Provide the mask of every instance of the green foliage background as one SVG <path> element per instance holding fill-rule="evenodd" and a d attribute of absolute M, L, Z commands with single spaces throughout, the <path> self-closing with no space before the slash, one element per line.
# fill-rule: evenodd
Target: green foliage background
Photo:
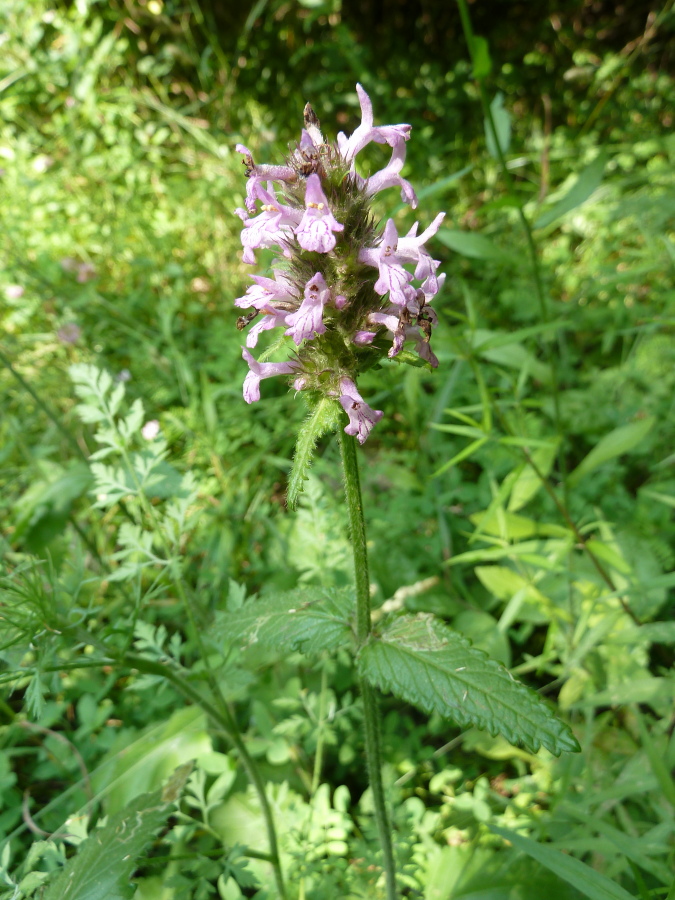
<path fill-rule="evenodd" d="M 449 212 L 434 250 L 449 278 L 438 300 L 437 372 L 391 365 L 363 379 L 369 400 L 386 414 L 361 453 L 376 615 L 433 612 L 544 695 L 575 731 L 583 752 L 554 759 L 386 698 L 384 748 L 403 883 L 410 896 L 429 898 L 673 897 L 674 818 L 675 354 L 675 176 L 672 4 L 561 2 L 530 5 L 492 1 L 471 6 L 475 33 L 487 38 L 493 63 L 486 82 L 513 181 L 506 184 L 489 140 L 458 14 L 449 4 L 274 0 L 252 4 L 6 0 L 0 11 L 0 549 L 0 716 L 0 896 L 18 898 L 59 890 L 58 874 L 87 834 L 150 812 L 127 875 L 109 854 L 104 863 L 122 879 L 111 896 L 156 900 L 274 896 L 256 800 L 223 733 L 152 665 L 171 666 L 190 687 L 202 688 L 206 669 L 184 611 L 192 609 L 212 667 L 268 784 L 294 897 L 377 897 L 381 889 L 359 732 L 360 702 L 345 652 L 311 662 L 291 648 L 242 650 L 224 623 L 258 591 L 345 587 L 352 577 L 335 441 L 323 438 L 297 513 L 283 503 L 295 439 L 307 410 L 282 384 L 264 383 L 262 403 L 248 408 L 240 397 L 244 370 L 232 302 L 247 286 L 234 211 L 245 195 L 238 140 L 261 161 L 278 160 L 299 134 L 302 106 L 310 99 L 328 135 L 357 125 L 356 80 L 370 92 L 378 121 L 413 124 L 406 175 L 419 192 L 421 222 Z M 533 224 L 546 307 L 539 304 L 519 209 Z M 177 767 L 195 760 L 187 785 L 157 807 L 160 787 Z M 414 220 L 393 191 L 377 209 L 406 226 Z M 141 437 L 142 424 L 157 419 L 162 430 L 155 441 Z M 592 868 L 600 883 L 573 868 L 578 860 Z"/>

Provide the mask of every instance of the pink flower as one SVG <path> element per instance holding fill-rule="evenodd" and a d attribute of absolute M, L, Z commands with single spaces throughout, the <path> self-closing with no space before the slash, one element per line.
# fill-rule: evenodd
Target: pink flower
<path fill-rule="evenodd" d="M 411 286 L 412 274 L 403 268 L 402 262 L 397 253 L 398 235 L 393 219 L 389 219 L 385 228 L 381 243 L 377 248 L 367 248 L 361 251 L 359 255 L 360 260 L 379 269 L 379 277 L 374 286 L 375 291 L 382 296 L 389 292 L 390 301 L 399 306 L 405 306 L 415 300 L 415 289 Z"/>
<path fill-rule="evenodd" d="M 340 379 L 341 394 L 338 399 L 349 418 L 349 423 L 344 429 L 345 433 L 356 437 L 361 445 L 365 442 L 373 426 L 379 422 L 383 415 L 383 411 L 373 409 L 363 400 L 354 383 L 351 379 L 344 377 Z"/>
<path fill-rule="evenodd" d="M 278 202 L 274 194 L 257 184 L 254 191 L 256 198 L 262 200 L 262 211 L 257 217 L 244 219 L 244 228 L 241 234 L 241 241 L 244 248 L 242 259 L 245 263 L 256 264 L 256 259 L 253 250 L 278 246 L 286 256 L 290 255 L 286 242 L 300 219 L 300 212 Z"/>
<path fill-rule="evenodd" d="M 436 234 L 445 216 L 445 213 L 439 213 L 431 224 L 421 235 L 417 235 L 418 222 L 414 225 L 406 236 L 399 238 L 397 246 L 397 255 L 403 262 L 416 262 L 414 277 L 423 281 L 422 290 L 435 294 L 439 289 L 438 280 L 435 273 L 441 262 L 433 259 L 423 246 L 429 238 Z"/>
<path fill-rule="evenodd" d="M 257 345 L 259 335 L 264 331 L 277 327 L 286 325 L 286 321 L 287 313 L 269 310 L 258 322 L 251 327 L 247 335 L 246 342 L 247 347 L 252 348 Z"/>
<path fill-rule="evenodd" d="M 258 363 L 246 348 L 242 348 L 242 358 L 248 362 L 250 370 L 244 381 L 243 390 L 244 399 L 249 404 L 260 400 L 260 380 L 282 374 L 290 374 L 300 367 L 298 362 L 263 363 Z"/>
<path fill-rule="evenodd" d="M 304 292 L 304 299 L 298 310 L 286 318 L 286 323 L 289 327 L 285 333 L 293 338 L 295 344 L 299 346 L 303 339 L 312 339 L 317 335 L 325 333 L 326 327 L 323 322 L 323 308 L 330 298 L 330 291 L 321 273 L 316 273 L 306 284 Z"/>
<path fill-rule="evenodd" d="M 406 141 L 410 136 L 411 126 L 407 124 L 384 126 L 374 126 L 372 103 L 368 95 L 360 84 L 356 84 L 356 89 L 361 109 L 362 122 L 348 139 L 342 132 L 338 136 L 338 147 L 343 158 L 348 162 L 352 161 L 359 151 L 371 142 L 386 143 L 393 147 Z"/>
<path fill-rule="evenodd" d="M 406 153 L 404 144 L 400 143 L 394 146 L 390 160 L 386 167 L 364 181 L 364 187 L 367 195 L 372 196 L 389 187 L 397 186 L 401 188 L 401 199 L 415 209 L 418 203 L 417 197 L 410 183 L 399 175 L 404 164 Z"/>
<path fill-rule="evenodd" d="M 431 349 L 428 337 L 418 325 L 410 323 L 410 314 L 406 308 L 400 311 L 400 316 L 389 312 L 379 312 L 371 313 L 368 317 L 368 322 L 377 325 L 383 325 L 391 333 L 393 342 L 391 347 L 387 354 L 389 358 L 394 358 L 399 354 L 406 340 L 412 339 L 416 340 L 415 349 L 419 356 L 430 364 L 435 369 L 438 365 L 438 360 Z M 429 308 L 425 308 L 424 313 L 429 322 L 436 325 L 437 319 L 435 312 Z"/>
<path fill-rule="evenodd" d="M 357 346 L 363 346 L 371 344 L 377 335 L 376 332 L 364 330 L 360 330 L 355 333 L 352 339 Z"/>
<path fill-rule="evenodd" d="M 266 165 L 256 166 L 253 161 L 252 154 L 243 144 L 237 144 L 235 150 L 243 155 L 243 161 L 247 168 L 248 183 L 246 191 L 247 195 L 245 203 L 250 214 L 256 211 L 256 200 L 259 199 L 256 192 L 262 181 L 277 181 L 292 182 L 297 179 L 295 172 L 287 166 Z"/>
<path fill-rule="evenodd" d="M 315 172 L 308 176 L 305 197 L 305 212 L 300 223 L 295 232 L 299 245 L 305 250 L 326 253 L 333 249 L 336 243 L 334 232 L 341 232 L 345 227 L 334 218 L 329 208 L 327 199 L 321 187 L 321 180 Z"/>
<path fill-rule="evenodd" d="M 10 284 L 5 289 L 5 294 L 6 298 L 10 300 L 15 299 L 19 299 L 23 296 L 25 291 L 23 287 L 15 284 Z"/>
<path fill-rule="evenodd" d="M 247 288 L 245 295 L 236 299 L 233 303 L 240 308 L 247 308 L 252 307 L 260 311 L 269 307 L 275 303 L 282 302 L 297 302 L 290 284 L 278 270 L 274 270 L 274 279 L 263 276 L 254 275 L 250 276 L 255 283 Z"/>

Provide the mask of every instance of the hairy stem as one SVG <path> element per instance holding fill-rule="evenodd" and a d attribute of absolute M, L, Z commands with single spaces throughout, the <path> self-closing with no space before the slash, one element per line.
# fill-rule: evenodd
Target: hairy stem
<path fill-rule="evenodd" d="M 371 629 L 370 589 L 365 525 L 356 451 L 356 439 L 345 434 L 341 429 L 339 433 L 344 485 L 355 570 L 357 613 L 356 620 L 358 644 L 362 645 L 367 639 Z M 380 715 L 377 695 L 373 687 L 363 679 L 360 684 L 364 711 L 364 734 L 369 782 L 372 790 L 377 828 L 383 854 L 387 900 L 397 900 L 395 863 L 389 822 L 381 773 L 382 761 L 380 733 Z"/>

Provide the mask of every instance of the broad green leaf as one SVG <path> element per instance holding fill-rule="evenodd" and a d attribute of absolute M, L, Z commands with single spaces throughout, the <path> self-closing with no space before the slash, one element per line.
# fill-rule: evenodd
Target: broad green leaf
<path fill-rule="evenodd" d="M 492 344 L 491 339 L 496 336 L 493 331 L 477 328 L 468 336 L 471 344 L 476 354 L 491 362 L 521 371 L 526 369 L 528 373 L 538 380 L 547 382 L 551 379 L 550 367 L 539 360 L 520 343 L 513 342 Z"/>
<path fill-rule="evenodd" d="M 576 181 L 565 195 L 548 210 L 541 215 L 534 223 L 534 228 L 545 228 L 561 216 L 583 204 L 595 191 L 601 184 L 606 163 L 606 157 L 601 153 L 593 162 L 582 171 Z"/>
<path fill-rule="evenodd" d="M 474 514 L 469 517 L 471 522 L 477 526 L 477 531 L 484 535 L 491 535 L 510 540 L 521 540 L 537 536 L 540 537 L 567 538 L 573 533 L 567 527 L 552 523 L 541 522 L 512 512 L 498 512 L 498 509 Z"/>
<path fill-rule="evenodd" d="M 287 491 L 287 506 L 293 510 L 297 505 L 299 496 L 303 489 L 303 484 L 308 476 L 317 442 L 326 433 L 337 429 L 339 421 L 340 408 L 333 399 L 324 397 L 320 400 L 301 426 L 298 436 Z"/>
<path fill-rule="evenodd" d="M 635 900 L 632 896 L 620 886 L 581 861 L 549 846 L 545 845 L 506 829 L 489 824 L 490 830 L 497 834 L 553 872 L 570 884 L 591 900 Z"/>
<path fill-rule="evenodd" d="M 334 588 L 308 587 L 275 594 L 248 602 L 233 614 L 226 613 L 218 619 L 219 638 L 226 640 L 244 641 L 248 645 L 259 643 L 271 649 L 286 650 L 299 650 L 309 654 L 336 649 L 349 643 L 351 636 L 350 622 L 355 605 L 354 588 Z"/>
<path fill-rule="evenodd" d="M 441 228 L 437 233 L 436 237 L 448 248 L 466 257 L 481 259 L 488 259 L 504 261 L 508 258 L 505 253 L 490 240 L 482 234 L 471 232 Z"/>
<path fill-rule="evenodd" d="M 568 726 L 557 719 L 546 704 L 536 693 L 514 679 L 506 669 L 482 651 L 472 647 L 469 641 L 430 615 L 401 616 L 381 633 L 372 636 L 362 650 L 359 659 L 360 674 L 371 684 L 392 693 L 430 713 L 436 712 L 463 727 L 474 725 L 495 735 L 500 734 L 513 744 L 520 743 L 534 752 L 543 746 L 554 754 L 579 749 L 577 741 Z"/>
<path fill-rule="evenodd" d="M 575 703 L 573 707 L 591 707 L 624 705 L 632 703 L 643 703 L 647 704 L 661 701 L 668 702 L 675 693 L 675 682 L 672 678 L 656 677 L 646 677 L 619 684 L 588 696 Z"/>
<path fill-rule="evenodd" d="M 481 80 L 489 76 L 492 69 L 492 64 L 488 42 L 485 38 L 474 35 L 471 40 L 471 45 L 470 49 L 473 63 L 473 77 L 477 80 Z"/>
<path fill-rule="evenodd" d="M 462 177 L 474 168 L 470 165 L 425 187 L 417 191 L 418 201 L 441 193 L 448 187 L 455 183 Z"/>
<path fill-rule="evenodd" d="M 624 558 L 616 546 L 611 546 L 607 543 L 595 538 L 591 538 L 586 543 L 586 548 L 595 556 L 610 565 L 623 574 L 629 575 L 632 571 L 632 567 Z"/>
<path fill-rule="evenodd" d="M 496 141 L 489 119 L 484 119 L 484 126 L 486 138 L 486 145 L 489 153 L 495 159 L 499 159 L 499 148 L 503 156 L 507 153 L 510 145 L 511 133 L 511 118 L 509 112 L 503 107 L 503 95 L 500 91 L 495 97 L 490 105 L 490 109 L 496 134 Z"/>
<path fill-rule="evenodd" d="M 492 595 L 501 601 L 508 601 L 516 594 L 522 592 L 526 598 L 544 607 L 551 607 L 551 602 L 534 585 L 520 574 L 509 568 L 501 566 L 492 565 L 490 566 L 477 566 L 474 571 L 481 582 Z"/>
<path fill-rule="evenodd" d="M 644 439 L 654 426 L 656 420 L 654 416 L 650 416 L 635 421 L 614 430 L 601 439 L 570 475 L 568 481 L 569 487 L 574 487 L 586 475 L 608 461 L 632 450 Z"/>
<path fill-rule="evenodd" d="M 129 733 L 121 733 L 92 775 L 92 785 L 97 801 L 104 797 L 108 815 L 117 814 L 149 788 L 157 790 L 171 773 L 191 760 L 199 760 L 214 750 L 207 729 L 207 717 L 198 706 L 182 706 L 158 724 L 134 733 L 132 741 Z"/>
<path fill-rule="evenodd" d="M 556 457 L 560 440 L 556 440 L 546 446 L 537 448 L 530 454 L 538 472 L 530 464 L 526 464 L 523 470 L 517 478 L 512 487 L 508 505 L 508 512 L 516 512 L 527 504 L 539 491 L 543 487 L 540 475 L 545 478 L 549 475 Z"/>
<path fill-rule="evenodd" d="M 187 780 L 191 766 L 181 767 L 164 789 L 141 795 L 118 813 L 110 817 L 106 825 L 92 833 L 80 846 L 76 855 L 68 861 L 61 872 L 45 893 L 44 900 L 129 900 L 134 896 L 135 886 L 131 881 L 137 859 L 156 832 L 167 820 Z"/>

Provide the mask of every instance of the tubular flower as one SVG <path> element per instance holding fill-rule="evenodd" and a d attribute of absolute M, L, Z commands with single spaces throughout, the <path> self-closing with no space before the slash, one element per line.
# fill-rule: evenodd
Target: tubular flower
<path fill-rule="evenodd" d="M 415 209 L 418 200 L 410 183 L 401 177 L 411 125 L 375 125 L 371 101 L 362 86 L 356 85 L 362 121 L 349 138 L 340 132 L 335 143 L 326 142 L 311 106 L 306 105 L 300 140 L 282 165 L 257 165 L 249 149 L 238 144 L 248 179 L 244 208 L 235 210 L 242 220 L 243 262 L 256 264 L 255 250 L 273 248 L 280 254 L 270 275 L 251 275 L 253 282 L 234 305 L 248 311 L 237 320 L 241 330 L 260 317 L 249 330 L 245 345 L 254 348 L 262 332 L 281 327 L 293 355 L 285 362 L 257 362 L 246 347 L 242 353 L 250 368 L 244 382 L 244 398 L 249 404 L 260 399 L 260 380 L 276 375 L 286 375 L 295 391 L 304 391 L 310 402 L 323 396 L 336 399 L 350 420 L 343 429 L 362 444 L 384 412 L 372 409 L 360 395 L 356 383 L 358 376 L 384 358 L 435 368 L 438 364 L 429 342 L 437 318 L 429 305 L 442 286 L 445 276 L 437 271 L 440 264 L 425 248 L 425 242 L 436 234 L 445 214 L 439 214 L 421 234 L 417 223 L 401 236 L 393 218 L 376 228 L 370 206 L 372 197 L 389 188 L 399 188 L 402 200 Z M 391 147 L 391 156 L 383 168 L 366 178 L 357 171 L 356 156 L 372 142 Z M 411 351 L 404 351 L 404 342 L 411 341 Z"/>

